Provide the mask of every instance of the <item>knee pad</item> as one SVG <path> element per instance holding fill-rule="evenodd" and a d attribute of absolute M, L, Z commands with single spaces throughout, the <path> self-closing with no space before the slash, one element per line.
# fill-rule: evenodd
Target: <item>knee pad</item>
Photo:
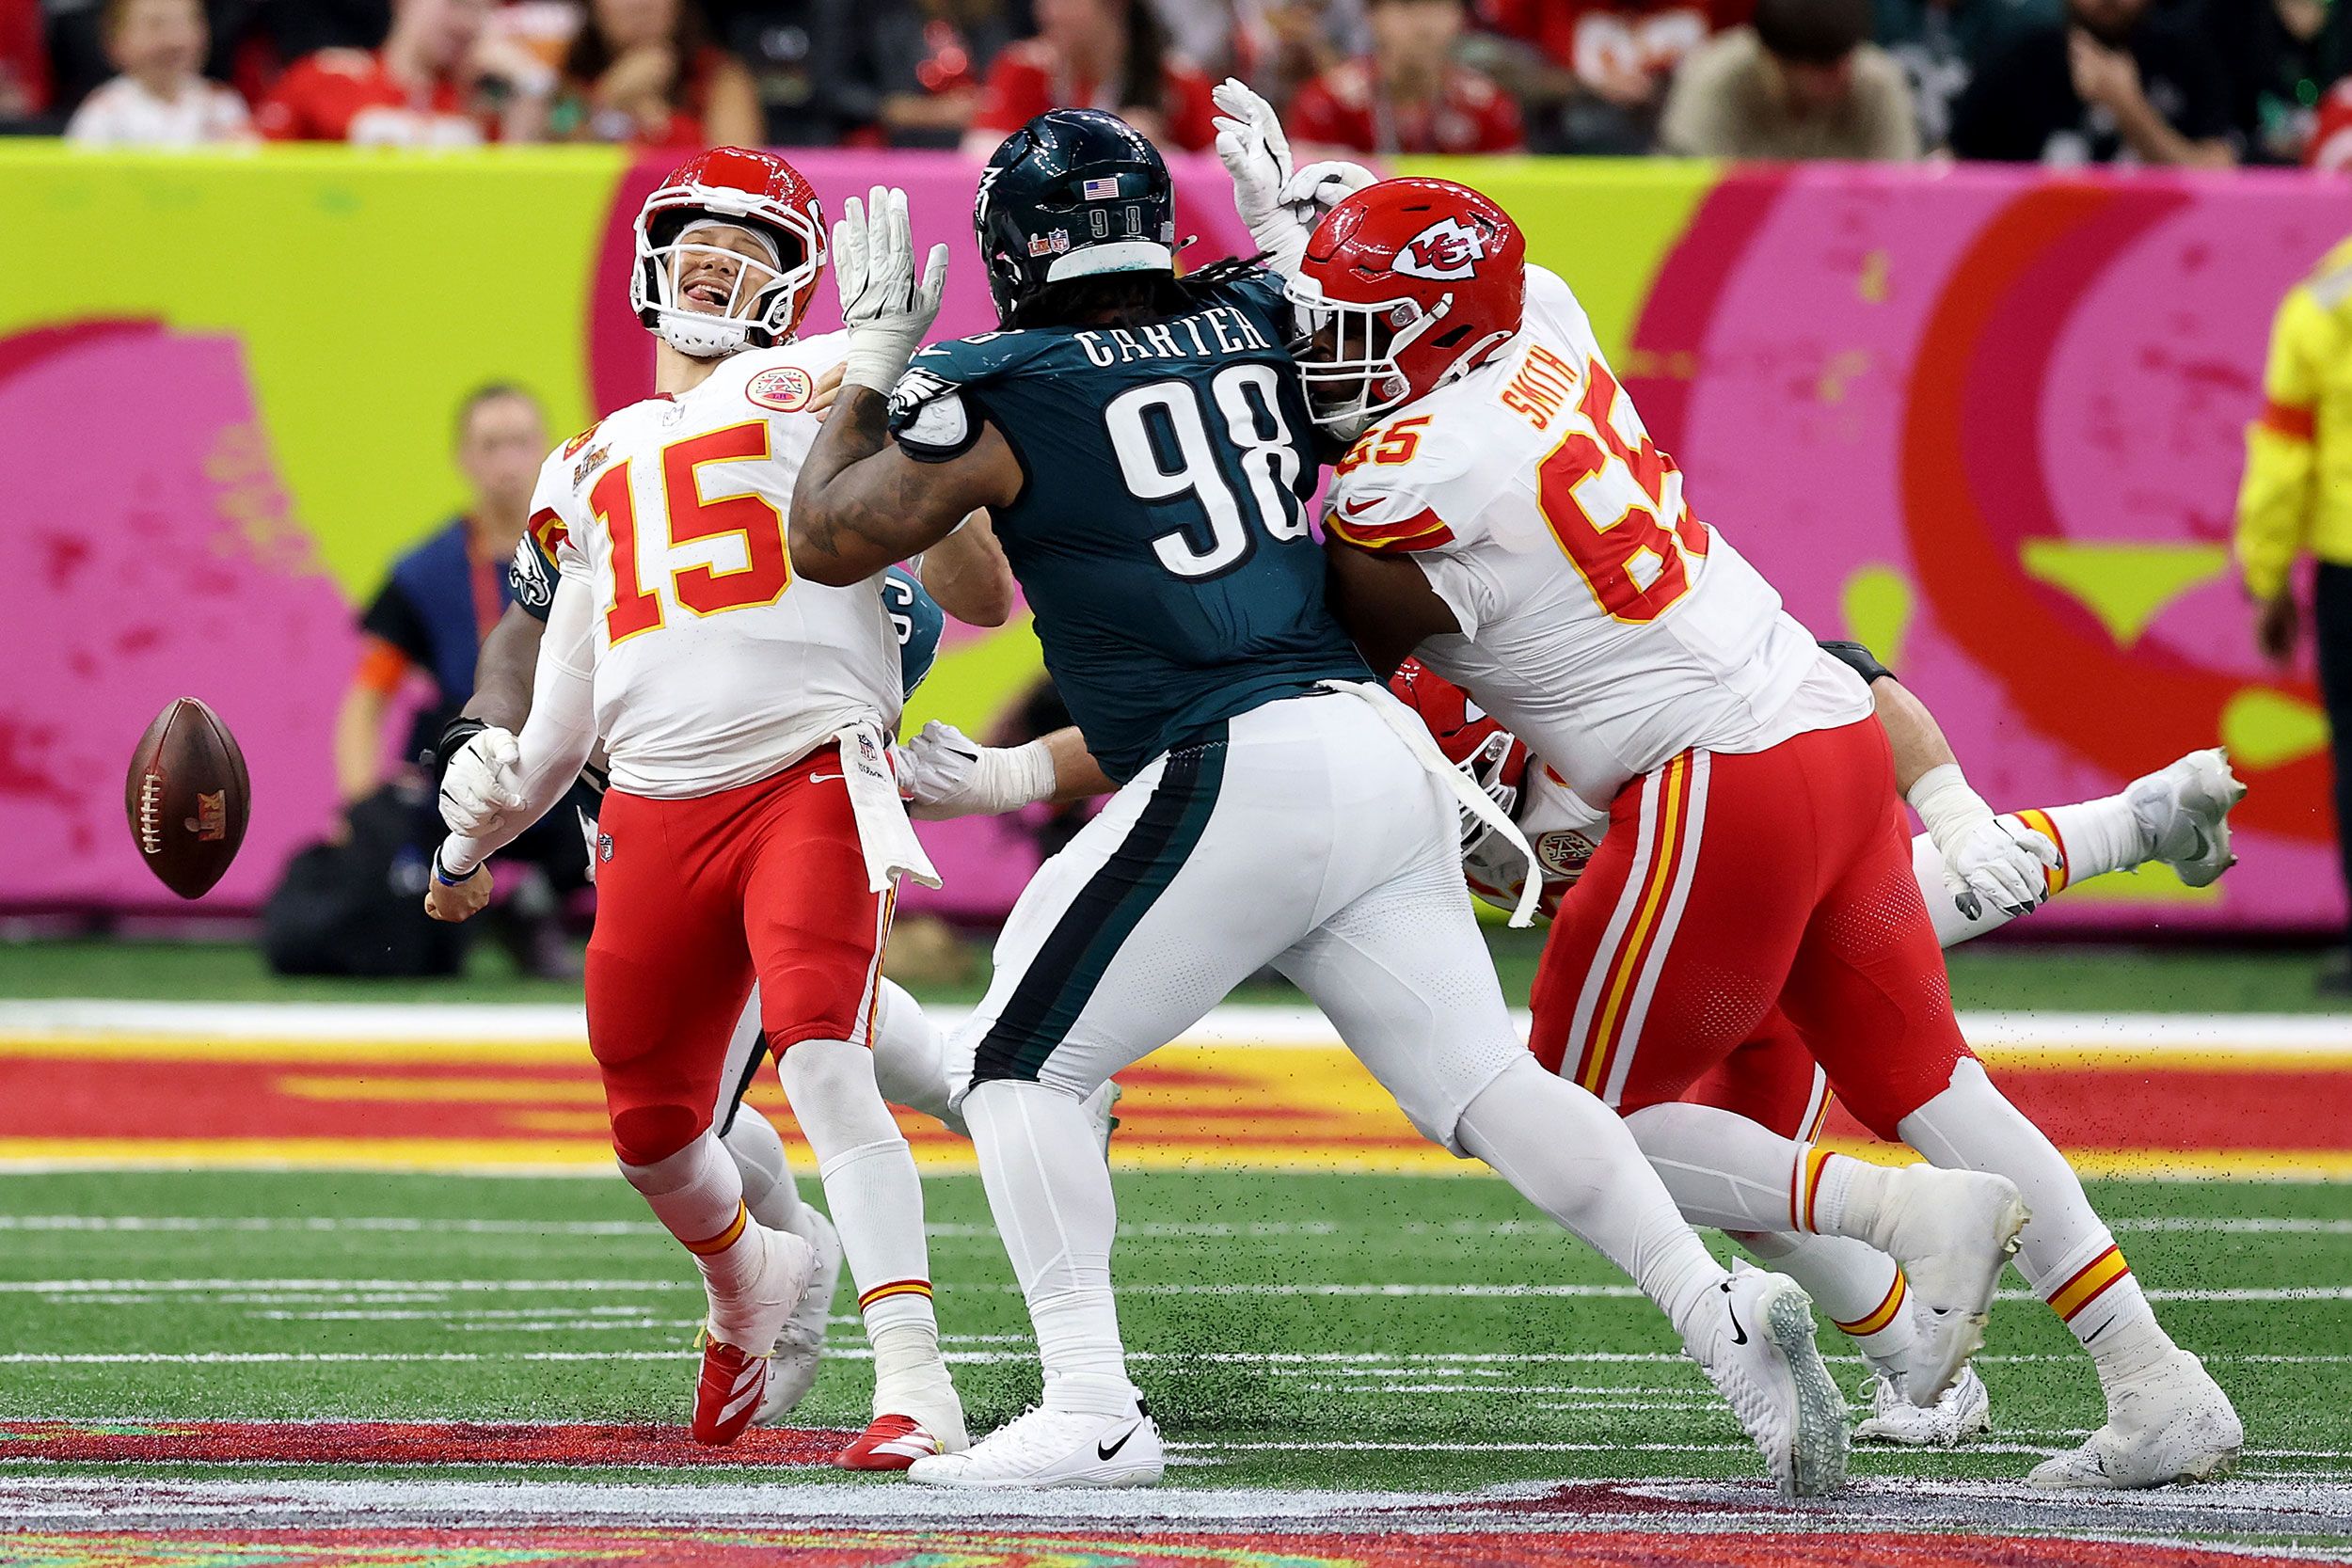
<path fill-rule="evenodd" d="M 653 1165 L 677 1153 L 699 1136 L 708 1124 L 705 1114 L 686 1105 L 675 1103 L 653 1103 L 616 1108 L 611 1114 L 612 1142 L 616 1155 L 624 1164 L 635 1166 Z"/>

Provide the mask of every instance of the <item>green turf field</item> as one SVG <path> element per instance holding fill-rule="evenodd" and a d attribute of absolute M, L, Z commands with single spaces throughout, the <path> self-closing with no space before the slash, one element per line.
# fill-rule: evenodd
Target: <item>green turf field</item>
<path fill-rule="evenodd" d="M 1956 999 L 1962 1007 L 2097 1011 L 2341 1011 L 2348 1005 L 2315 993 L 2314 980 L 2340 954 L 2191 946 L 2054 945 L 1982 941 L 1946 954 Z M 494 942 L 477 942 L 466 976 L 451 981 L 282 979 L 268 973 L 256 947 L 233 943 L 60 940 L 0 944 L 0 999 L 80 997 L 249 1001 L 452 1001 L 578 1003 L 579 981 L 539 981 L 519 976 Z M 1507 997 L 1523 1002 L 1529 991 L 1545 932 L 1490 928 L 1487 934 Z M 975 954 L 981 978 L 961 986 L 911 986 L 925 1001 L 976 1002 L 986 978 L 985 946 Z M 1236 991 L 1236 1002 L 1297 1001 L 1299 993 L 1278 981 Z"/>
<path fill-rule="evenodd" d="M 691 1270 L 619 1181 L 339 1175 L 87 1173 L 0 1177 L 0 1418 L 465 1418 L 514 1420 L 683 1418 L 700 1296 Z M 1136 1369 L 1192 1484 L 1463 1488 L 1524 1478 L 1755 1475 L 1759 1464 L 1647 1304 L 1617 1294 L 1503 1294 L 1509 1285 L 1618 1287 L 1604 1266 L 1486 1179 L 1122 1174 L 1121 1308 Z M 2342 1477 L 2352 1450 L 2352 1187 L 2109 1182 L 2094 1193 L 2150 1289 L 2209 1295 L 2158 1302 L 2176 1338 L 2207 1354 L 2248 1422 L 2247 1476 Z M 2090 1367 L 2038 1302 L 2003 1302 L 1982 1368 L 1994 1398 L 1995 1439 L 1958 1454 L 1857 1449 L 1857 1475 L 2014 1477 L 2099 1419 Z M 927 1180 L 941 1317 L 976 1432 L 1015 1415 L 1039 1386 L 1023 1311 L 974 1177 Z M 831 1363 L 802 1414 L 814 1425 L 858 1425 L 866 1412 L 866 1365 L 847 1355 Z M 853 1321 L 836 1318 L 831 1343 L 854 1354 L 863 1343 Z M 1851 1387 L 1860 1363 L 1832 1362 Z"/>

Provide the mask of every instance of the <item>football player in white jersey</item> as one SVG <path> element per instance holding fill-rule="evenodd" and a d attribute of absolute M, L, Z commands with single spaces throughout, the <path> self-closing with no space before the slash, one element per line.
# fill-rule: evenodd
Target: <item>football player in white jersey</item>
<path fill-rule="evenodd" d="M 587 1017 L 622 1171 L 702 1267 L 710 1311 L 691 1430 L 699 1442 L 731 1443 L 763 1408 L 772 1347 L 809 1291 L 816 1257 L 802 1234 L 759 1224 L 745 1209 L 743 1178 L 710 1126 L 740 1013 L 756 977 L 764 1032 L 801 1126 L 815 1150 L 876 1354 L 875 1420 L 838 1462 L 854 1468 L 894 1468 L 966 1444 L 959 1401 L 938 1351 L 917 1172 L 877 1087 L 869 1048 L 882 998 L 879 966 L 898 877 L 936 879 L 898 803 L 885 752 L 901 705 L 898 641 L 876 578 L 839 588 L 796 580 L 786 552 L 782 513 L 815 432 L 818 379 L 843 357 L 839 337 L 792 341 L 824 263 L 824 225 L 815 192 L 786 162 L 765 153 L 721 148 L 682 165 L 640 212 L 631 300 L 658 340 L 657 396 L 617 411 L 548 458 L 533 505 L 533 531 L 560 568 L 521 733 L 484 732 L 452 763 L 481 787 L 443 794 L 454 828 L 435 864 L 437 911 L 462 915 L 485 897 L 483 861 L 558 800 L 601 736 L 612 777 L 596 835 L 597 915 L 586 969 Z"/>
<path fill-rule="evenodd" d="M 1453 182 L 1402 179 L 1357 188 L 1302 234 L 1295 186 L 1269 109 L 1229 91 L 1223 144 L 1245 217 L 1309 321 L 1300 360 L 1320 425 L 1351 447 L 1338 466 L 1326 524 L 1339 608 L 1377 670 L 1414 651 L 1529 742 L 1583 800 L 1610 801 L 1613 826 L 1561 909 L 1532 996 L 1537 1058 L 1620 1109 L 1690 1218 L 1733 1231 L 1793 1227 L 1862 1240 L 1901 1260 L 1924 1312 L 1904 1390 L 1915 1404 L 1932 1404 L 1979 1344 L 2006 1251 L 2092 1354 L 2110 1418 L 2084 1447 L 2036 1468 L 2038 1485 L 2113 1487 L 2213 1475 L 2235 1460 L 2243 1432 L 2225 1394 L 2166 1334 L 2062 1155 L 1994 1089 L 1959 1035 L 1939 949 L 1915 879 L 1888 745 L 1862 680 L 1817 646 L 1764 579 L 1686 503 L 1680 470 L 1650 442 L 1565 282 L 1525 260 L 1525 238 L 1498 205 Z M 1858 1120 L 1932 1163 L 1893 1171 L 1808 1147 L 1687 1094 L 1744 1044 L 1783 1022 L 1804 1042 Z"/>
<path fill-rule="evenodd" d="M 1913 838 L 1911 864 L 1941 944 L 1947 948 L 2008 924 L 2077 881 L 2150 863 L 2169 864 L 2189 886 L 2210 885 L 2233 863 L 2228 815 L 2246 793 L 2218 750 L 2190 753 L 2103 799 L 1994 816 L 1966 780 L 1933 715 L 1859 643 L 1822 644 L 1867 680 L 1894 753 L 1899 784 L 1915 797 L 1920 787 L 1959 791 L 1991 832 L 1947 832 L 1948 854 L 1928 832 Z M 1916 1407 L 1904 1394 L 1905 1370 L 1917 1336 L 1908 1283 L 1893 1258 L 1849 1238 L 1777 1230 L 1734 1234 L 1751 1253 L 1798 1280 L 1863 1354 L 1872 1372 L 1864 1393 L 1873 1409 L 1855 1439 L 1948 1446 L 1990 1429 L 1990 1396 L 1972 1368 L 1931 1408 Z M 1510 814 L 1530 844 L 1543 879 L 1542 913 L 1553 917 L 1609 828 L 1609 813 L 1587 805 L 1547 765 L 1458 689 L 1409 658 L 1391 680 L 1391 689 L 1420 715 L 1446 754 Z M 1803 1144 L 1816 1140 L 1829 1107 L 1827 1079 L 1785 1018 L 1775 1015 L 1765 1030 L 1695 1084 L 1685 1098 L 1733 1110 Z M 1465 877 L 1479 897 L 1504 911 L 1517 906 L 1528 863 L 1482 823 L 1464 819 Z M 918 800 L 934 790 L 953 738 L 929 730 L 908 749 Z M 2056 847 L 2057 863 L 2002 859 L 1996 847 L 2039 835 Z"/>

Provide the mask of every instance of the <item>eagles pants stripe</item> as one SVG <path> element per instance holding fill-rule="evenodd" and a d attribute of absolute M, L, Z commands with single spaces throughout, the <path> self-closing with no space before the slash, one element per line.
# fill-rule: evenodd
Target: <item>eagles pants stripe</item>
<path fill-rule="evenodd" d="M 1215 809 L 1224 772 L 1227 743 L 1222 723 L 1213 738 L 1170 752 L 1134 827 L 1081 889 L 1035 956 L 997 1021 L 977 1051 L 976 1077 L 981 1081 L 1007 1078 L 1031 1080 L 1094 992 L 1110 960 L 1192 853 Z"/>
<path fill-rule="evenodd" d="M 1184 1032 L 1249 976 L 1271 965 L 1300 985 L 1423 1133 L 1456 1152 L 1459 1113 L 1521 1053 L 1460 875 L 1456 803 L 1367 701 L 1350 693 L 1321 692 L 1279 699 L 1226 721 L 1221 745 L 1187 747 L 1152 761 L 1031 880 L 998 940 L 991 991 L 950 1042 L 948 1067 L 959 1099 L 976 1081 L 1032 1080 L 1077 1097 Z"/>

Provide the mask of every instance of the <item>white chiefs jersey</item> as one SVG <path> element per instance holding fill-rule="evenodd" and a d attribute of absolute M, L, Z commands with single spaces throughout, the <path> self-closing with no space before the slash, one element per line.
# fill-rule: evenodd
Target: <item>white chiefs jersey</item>
<path fill-rule="evenodd" d="M 1424 664 L 1461 687 L 1553 768 L 1581 800 L 1604 807 L 1624 784 L 1692 747 L 1734 752 L 1758 752 L 1800 733 L 1856 721 L 1872 712 L 1866 687 L 1784 610 L 1778 593 L 1710 527 L 1690 514 L 1679 471 L 1654 445 L 1603 358 L 1582 309 L 1558 276 L 1530 265 L 1523 330 L 1487 365 L 1394 413 L 1362 437 L 1337 467 L 1326 526 L 1342 540 L 1375 551 L 1409 553 L 1454 612 L 1463 633 L 1431 639 L 1418 652 Z"/>
<path fill-rule="evenodd" d="M 594 712 L 617 787 L 652 798 L 692 798 L 758 781 L 789 766 L 838 732 L 864 721 L 893 731 L 902 704 L 897 639 L 876 579 L 840 589 L 795 578 L 789 564 L 785 526 L 795 481 L 819 427 L 809 407 L 817 376 L 842 357 L 840 333 L 731 356 L 692 391 L 639 402 L 615 412 L 548 457 L 534 492 L 532 528 L 561 571 L 594 595 Z"/>

